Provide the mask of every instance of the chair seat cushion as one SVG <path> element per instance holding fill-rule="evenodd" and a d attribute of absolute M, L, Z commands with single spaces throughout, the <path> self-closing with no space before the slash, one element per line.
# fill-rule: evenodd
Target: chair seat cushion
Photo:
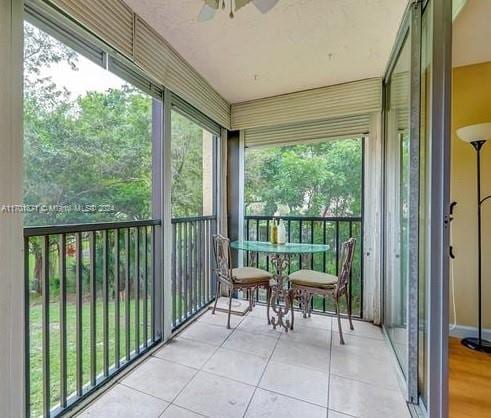
<path fill-rule="evenodd" d="M 300 270 L 289 275 L 290 283 L 293 285 L 301 286 L 324 289 L 333 287 L 337 284 L 338 280 L 336 276 L 325 273 L 315 271 L 311 270 Z"/>
<path fill-rule="evenodd" d="M 272 274 L 264 270 L 252 267 L 241 267 L 232 269 L 232 274 L 234 282 L 237 283 L 251 284 L 263 282 L 268 281 L 272 278 Z"/>

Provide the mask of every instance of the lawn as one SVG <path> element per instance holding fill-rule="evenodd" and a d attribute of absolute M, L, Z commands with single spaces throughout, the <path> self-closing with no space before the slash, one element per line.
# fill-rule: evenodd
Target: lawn
<path fill-rule="evenodd" d="M 37 297 L 32 297 L 30 312 L 30 394 L 31 416 L 42 416 L 43 394 L 42 334 L 42 305 L 36 302 Z M 49 330 L 50 338 L 49 344 L 50 350 L 50 403 L 52 408 L 59 404 L 60 398 L 60 384 L 61 380 L 60 371 L 60 306 L 58 301 L 52 301 L 49 308 L 50 324 Z M 66 315 L 67 343 L 67 394 L 73 394 L 76 389 L 76 306 L 71 300 L 67 305 Z M 90 309 L 89 300 L 84 300 L 82 310 L 82 381 L 84 385 L 90 384 Z M 126 333 L 129 332 L 130 342 L 130 352 L 135 349 L 136 325 L 135 321 L 136 305 L 136 300 L 132 299 L 129 304 L 130 320 L 130 325 L 127 331 L 125 323 L 126 307 L 125 301 L 120 301 L 120 359 L 126 358 Z M 103 354 L 104 350 L 103 333 L 103 307 L 102 300 L 97 300 L 96 307 L 96 364 L 97 376 L 103 372 Z M 115 352 L 116 342 L 115 331 L 116 327 L 115 308 L 115 303 L 113 299 L 108 306 L 109 328 L 108 327 L 109 339 L 108 345 L 109 351 L 109 365 L 115 364 Z M 139 343 L 143 344 L 144 320 L 144 299 L 141 299 L 139 305 L 140 312 L 139 331 Z M 149 296 L 148 303 L 148 313 L 147 336 L 151 339 L 151 300 Z"/>

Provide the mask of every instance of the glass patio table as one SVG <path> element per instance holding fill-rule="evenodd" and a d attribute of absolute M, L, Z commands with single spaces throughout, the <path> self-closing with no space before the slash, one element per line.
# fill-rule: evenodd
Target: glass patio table
<path fill-rule="evenodd" d="M 287 333 L 290 326 L 290 320 L 286 318 L 291 308 L 290 294 L 287 288 L 288 278 L 287 270 L 290 263 L 290 256 L 295 255 L 321 253 L 329 250 L 329 245 L 320 244 L 298 243 L 273 244 L 269 242 L 253 241 L 235 241 L 231 243 L 231 247 L 238 250 L 270 254 L 270 258 L 275 270 L 273 274 L 271 300 L 271 308 L 276 316 L 270 319 L 274 329 L 278 326 L 283 327 Z M 282 298 L 285 302 L 284 307 L 280 303 Z"/>

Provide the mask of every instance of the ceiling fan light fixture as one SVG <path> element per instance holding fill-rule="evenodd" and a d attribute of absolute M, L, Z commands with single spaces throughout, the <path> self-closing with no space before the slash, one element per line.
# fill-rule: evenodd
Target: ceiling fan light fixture
<path fill-rule="evenodd" d="M 253 3 L 258 10 L 262 13 L 265 14 L 269 12 L 279 1 L 280 0 L 253 0 Z"/>
<path fill-rule="evenodd" d="M 211 7 L 207 4 L 205 3 L 202 8 L 199 15 L 198 16 L 198 21 L 201 22 L 205 22 L 211 20 L 215 15 L 217 10 Z"/>
<path fill-rule="evenodd" d="M 236 12 L 248 4 L 253 3 L 256 8 L 262 13 L 264 14 L 270 11 L 280 0 L 230 0 L 230 8 L 229 17 L 234 19 L 235 15 L 234 12 Z M 216 11 L 220 9 L 225 10 L 227 6 L 226 0 L 204 0 L 204 5 L 197 20 L 202 22 L 210 20 L 214 17 Z"/>

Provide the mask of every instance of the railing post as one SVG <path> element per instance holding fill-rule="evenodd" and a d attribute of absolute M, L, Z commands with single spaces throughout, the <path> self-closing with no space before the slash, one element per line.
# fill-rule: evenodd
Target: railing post
<path fill-rule="evenodd" d="M 60 242 L 60 253 L 61 259 L 60 270 L 60 288 L 59 292 L 60 302 L 60 375 L 60 404 L 62 408 L 66 407 L 67 393 L 67 300 L 66 296 L 67 289 L 66 240 L 66 235 L 61 233 Z"/>
<path fill-rule="evenodd" d="M 76 235 L 76 278 L 75 276 L 76 284 L 76 358 L 76 392 L 78 396 L 82 396 L 83 390 L 83 356 L 82 333 L 83 331 L 82 326 L 83 288 L 82 282 L 83 280 L 82 273 L 83 275 L 83 261 L 82 257 L 83 253 L 82 248 L 83 242 L 82 237 L 82 233 L 78 232 Z"/>
<path fill-rule="evenodd" d="M 43 240 L 42 255 L 43 264 L 42 273 L 42 350 L 43 354 L 42 359 L 42 365 L 43 396 L 43 414 L 46 418 L 50 416 L 51 387 L 50 370 L 50 325 L 49 327 L 50 318 L 49 303 L 50 305 L 49 294 L 50 268 L 49 257 L 49 248 L 50 240 L 49 236 L 45 236 Z"/>
<path fill-rule="evenodd" d="M 106 229 L 103 233 L 103 305 L 103 370 L 105 378 L 109 375 L 109 282 L 108 284 L 109 276 L 109 241 L 108 232 Z"/>
<path fill-rule="evenodd" d="M 96 231 L 91 231 L 89 240 L 90 264 L 90 334 L 90 379 L 92 387 L 96 385 L 96 377 L 97 373 L 96 366 L 96 271 Z"/>
<path fill-rule="evenodd" d="M 158 315 L 158 328 L 162 339 L 168 339 L 172 333 L 172 287 L 171 280 L 172 270 L 171 263 L 172 245 L 171 200 L 172 157 L 171 148 L 172 133 L 171 128 L 171 92 L 165 88 L 164 95 L 163 106 L 159 107 L 161 126 L 160 133 L 154 142 L 154 146 L 158 141 L 160 144 L 158 150 L 159 177 L 156 181 L 156 185 L 159 189 L 158 193 L 154 193 L 154 199 L 159 198 L 153 203 L 159 206 L 158 211 L 159 218 L 163 221 L 157 238 L 157 251 L 156 255 L 160 269 L 160 274 L 157 275 L 157 305 L 159 306 Z"/>
<path fill-rule="evenodd" d="M 135 352 L 138 353 L 140 352 L 140 229 L 137 227 L 135 230 L 135 260 L 136 258 L 135 267 Z"/>
<path fill-rule="evenodd" d="M 115 364 L 116 368 L 119 368 L 121 355 L 120 354 L 120 326 L 121 328 L 120 319 L 120 255 L 120 229 L 115 229 L 115 263 L 114 267 L 115 293 L 114 297 L 115 299 Z"/>
<path fill-rule="evenodd" d="M 177 265 L 177 224 L 173 223 L 172 226 L 172 258 L 171 262 L 172 266 L 171 276 L 172 286 L 171 290 L 172 294 L 172 301 L 171 299 L 172 307 L 172 325 L 174 326 L 176 322 L 177 318 L 177 308 L 176 304 L 177 300 L 177 276 L 178 272 Z"/>
<path fill-rule="evenodd" d="M 143 275 L 144 279 L 144 285 L 143 289 L 144 295 L 143 320 L 143 341 L 145 349 L 148 345 L 148 228 L 144 226 L 144 271 Z"/>
<path fill-rule="evenodd" d="M 160 219 L 163 223 L 164 215 L 164 173 L 163 169 L 164 153 L 164 106 L 161 101 L 154 100 L 152 108 L 152 215 L 154 219 Z M 163 318 L 162 308 L 163 304 L 162 287 L 164 274 L 163 267 L 164 224 L 154 229 L 152 237 L 152 247 L 153 251 L 152 260 L 153 266 L 152 266 L 154 286 L 152 325 L 154 338 L 158 340 L 163 336 L 163 326 L 162 322 Z"/>

